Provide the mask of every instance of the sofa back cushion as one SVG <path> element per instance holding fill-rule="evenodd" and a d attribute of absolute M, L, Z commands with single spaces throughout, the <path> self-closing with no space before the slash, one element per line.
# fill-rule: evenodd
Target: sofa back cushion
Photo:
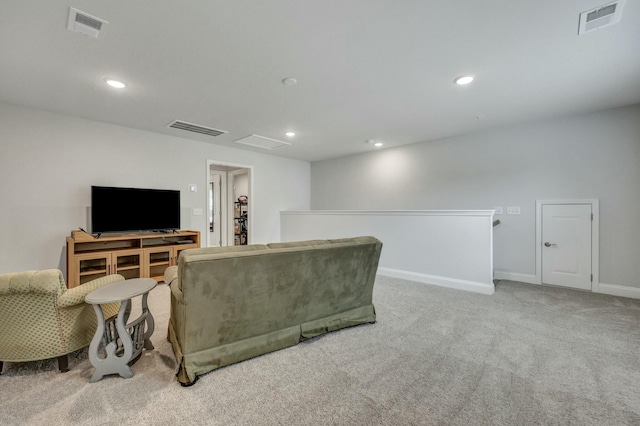
<path fill-rule="evenodd" d="M 62 272 L 58 270 L 28 271 L 0 275 L 0 321 L 2 325 L 2 331 L 0 335 L 0 360 L 10 361 L 43 359 L 50 357 L 52 353 L 63 354 L 65 348 L 60 326 L 57 305 L 57 300 L 65 287 Z"/>
<path fill-rule="evenodd" d="M 263 250 L 268 247 L 264 245 L 255 244 L 253 245 L 231 246 L 217 247 L 209 247 L 183 250 L 180 254 L 178 262 L 179 272 L 185 270 L 185 265 L 191 261 L 211 259 L 221 256 L 225 257 L 230 256 L 234 256 L 239 253 L 250 252 L 258 250 Z M 180 276 L 180 290 L 182 290 L 183 283 L 184 281 L 183 276 Z"/>

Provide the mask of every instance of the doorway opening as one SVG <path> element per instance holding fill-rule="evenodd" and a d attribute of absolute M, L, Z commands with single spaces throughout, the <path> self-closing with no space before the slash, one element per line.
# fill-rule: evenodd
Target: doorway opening
<path fill-rule="evenodd" d="M 545 200 L 536 202 L 536 283 L 541 284 L 547 284 L 599 292 L 599 199 L 587 199 L 585 200 Z"/>
<path fill-rule="evenodd" d="M 207 160 L 207 207 L 208 229 L 206 242 L 208 247 L 228 246 L 249 244 L 251 240 L 251 232 L 252 204 L 251 199 L 253 170 L 252 166 L 220 162 L 213 160 Z"/>

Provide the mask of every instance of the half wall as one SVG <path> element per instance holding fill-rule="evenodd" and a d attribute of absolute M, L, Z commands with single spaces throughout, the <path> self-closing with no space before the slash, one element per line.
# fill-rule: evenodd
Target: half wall
<path fill-rule="evenodd" d="M 494 293 L 493 276 L 493 210 L 400 210 L 378 211 L 317 210 L 313 211 L 281 211 L 281 241 L 340 238 L 369 235 L 374 236 L 384 242 L 378 270 L 378 274 L 431 284 L 476 292 L 489 295 Z"/>

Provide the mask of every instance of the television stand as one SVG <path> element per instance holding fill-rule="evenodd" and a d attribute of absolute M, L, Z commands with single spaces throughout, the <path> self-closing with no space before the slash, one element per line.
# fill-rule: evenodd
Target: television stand
<path fill-rule="evenodd" d="M 101 234 L 99 239 L 83 231 L 72 231 L 71 236 L 67 237 L 67 275 L 66 280 L 68 288 L 72 288 L 94 279 L 117 273 L 128 279 L 137 278 L 151 278 L 162 282 L 165 270 L 168 266 L 177 265 L 179 253 L 183 250 L 200 247 L 200 232 L 188 230 L 162 232 L 162 236 L 156 233 L 121 234 L 117 235 Z"/>

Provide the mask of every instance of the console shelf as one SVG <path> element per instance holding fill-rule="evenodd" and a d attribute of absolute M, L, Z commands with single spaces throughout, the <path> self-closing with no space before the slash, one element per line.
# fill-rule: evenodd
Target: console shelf
<path fill-rule="evenodd" d="M 67 287 L 72 288 L 84 283 L 110 274 L 119 273 L 127 279 L 138 278 L 153 278 L 157 281 L 162 281 L 166 267 L 177 264 L 178 256 L 182 250 L 200 247 L 200 232 L 186 230 L 168 234 L 148 233 L 101 236 L 97 238 L 83 231 L 72 231 L 71 236 L 67 238 Z"/>

